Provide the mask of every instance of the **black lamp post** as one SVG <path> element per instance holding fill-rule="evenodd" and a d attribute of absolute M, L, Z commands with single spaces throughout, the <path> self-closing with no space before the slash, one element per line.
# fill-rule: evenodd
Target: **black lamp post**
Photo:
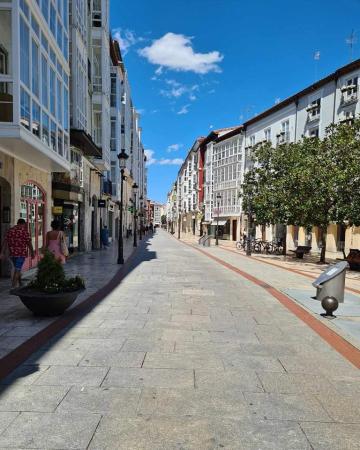
<path fill-rule="evenodd" d="M 142 233 L 143 229 L 143 197 L 141 194 L 140 199 L 140 215 L 139 213 L 140 219 L 140 227 L 139 234 L 139 238 L 141 241 L 143 237 Z"/>
<path fill-rule="evenodd" d="M 252 252 L 251 249 L 251 241 L 252 225 L 253 215 L 252 206 L 254 193 L 254 189 L 255 185 L 254 181 L 250 181 L 252 182 L 249 182 L 248 203 L 247 213 L 248 217 L 247 237 L 246 254 L 247 256 L 251 256 Z"/>
<path fill-rule="evenodd" d="M 138 186 L 135 182 L 132 187 L 134 194 L 134 237 L 133 246 L 136 247 L 137 247 L 137 216 L 136 199 L 136 195 L 138 190 Z"/>
<path fill-rule="evenodd" d="M 178 239 L 180 239 L 180 235 L 181 219 L 181 209 L 179 205 L 178 212 Z"/>
<path fill-rule="evenodd" d="M 220 205 L 221 195 L 219 194 L 216 195 L 217 203 L 217 217 L 216 234 L 216 244 L 218 247 L 218 243 L 219 227 L 219 221 Z"/>
<path fill-rule="evenodd" d="M 123 189 L 124 173 L 126 166 L 126 162 L 129 156 L 128 156 L 123 148 L 118 156 L 121 175 L 120 182 L 120 210 L 119 225 L 118 248 L 118 255 L 117 264 L 124 264 L 123 243 Z"/>

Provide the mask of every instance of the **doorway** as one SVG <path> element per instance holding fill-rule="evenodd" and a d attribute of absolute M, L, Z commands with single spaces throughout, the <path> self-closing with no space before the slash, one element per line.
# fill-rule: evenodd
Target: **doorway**
<path fill-rule="evenodd" d="M 11 189 L 10 184 L 4 178 L 0 177 L 0 245 L 2 245 L 5 235 L 7 231 L 10 227 L 11 221 Z M 11 272 L 11 266 L 7 258 L 0 261 L 0 277 L 6 277 L 10 276 Z"/>
<path fill-rule="evenodd" d="M 237 240 L 237 220 L 233 220 L 232 223 L 232 240 L 235 241 Z"/>

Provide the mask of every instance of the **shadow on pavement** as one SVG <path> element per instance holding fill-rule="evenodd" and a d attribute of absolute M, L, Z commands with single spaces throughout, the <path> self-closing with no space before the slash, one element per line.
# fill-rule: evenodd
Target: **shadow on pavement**
<path fill-rule="evenodd" d="M 41 373 L 39 364 L 35 362 L 28 365 L 23 364 L 37 351 L 43 351 L 45 353 L 51 350 L 56 344 L 62 338 L 97 306 L 120 285 L 123 280 L 137 267 L 144 262 L 153 260 L 157 258 L 156 252 L 149 250 L 153 235 L 143 237 L 143 240 L 138 242 L 138 247 L 135 251 L 107 284 L 90 296 L 55 320 L 42 330 L 27 340 L 5 356 L 0 361 L 0 398 L 9 386 L 18 382 L 22 384 L 32 384 L 24 382 L 25 378 L 31 377 L 39 372 L 39 377 Z M 25 310 L 30 316 L 32 315 L 30 311 Z"/>

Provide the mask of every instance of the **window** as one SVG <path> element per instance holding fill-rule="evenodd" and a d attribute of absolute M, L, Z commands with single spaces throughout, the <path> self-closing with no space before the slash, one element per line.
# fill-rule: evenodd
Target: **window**
<path fill-rule="evenodd" d="M 266 136 L 264 136 L 266 141 L 269 142 L 271 141 L 271 128 L 268 128 L 264 130 L 264 135 Z"/>
<path fill-rule="evenodd" d="M 33 39 L 32 42 L 32 91 L 34 95 L 39 98 L 39 48 L 35 41 Z"/>
<path fill-rule="evenodd" d="M 42 80 L 41 84 L 42 92 L 42 103 L 47 109 L 48 107 L 48 67 L 46 58 L 43 54 L 41 60 L 42 68 L 41 66 L 42 76 Z"/>
<path fill-rule="evenodd" d="M 116 76 L 115 74 L 111 74 L 111 107 L 116 107 Z"/>
<path fill-rule="evenodd" d="M 354 77 L 346 80 L 346 82 L 345 86 L 341 89 L 343 94 L 342 97 L 342 103 L 347 103 L 355 101 L 357 101 L 358 95 L 358 77 Z"/>
<path fill-rule="evenodd" d="M 49 0 L 41 0 L 41 7 L 42 13 L 47 23 L 48 21 L 49 23 Z"/>
<path fill-rule="evenodd" d="M 62 49 L 62 26 L 59 20 L 57 20 L 57 32 L 56 37 L 57 43 L 60 49 Z"/>
<path fill-rule="evenodd" d="M 33 100 L 32 103 L 32 133 L 38 137 L 40 138 L 40 107 L 38 103 Z"/>
<path fill-rule="evenodd" d="M 31 25 L 34 32 L 37 36 L 39 39 L 40 37 L 40 31 L 38 22 L 36 20 L 32 14 L 31 16 Z"/>
<path fill-rule="evenodd" d="M 112 151 L 116 151 L 116 119 L 114 118 L 112 118 L 111 123 L 111 138 L 110 147 Z"/>
<path fill-rule="evenodd" d="M 61 82 L 57 77 L 57 96 L 56 101 L 57 109 L 56 107 L 57 113 L 57 119 L 59 123 L 59 124 L 63 125 L 63 119 L 62 112 L 63 114 L 62 101 L 62 86 Z"/>
<path fill-rule="evenodd" d="M 50 142 L 52 150 L 56 152 L 56 126 L 54 122 L 52 121 L 51 120 L 50 137 Z"/>
<path fill-rule="evenodd" d="M 255 144 L 255 136 L 253 135 L 254 136 L 250 136 L 249 140 L 249 144 L 252 148 Z"/>
<path fill-rule="evenodd" d="M 12 70 L 11 51 L 11 41 L 12 43 L 11 34 L 11 12 L 4 10 L 0 10 L 0 31 L 1 29 L 0 38 L 0 74 L 6 75 L 11 74 Z"/>
<path fill-rule="evenodd" d="M 309 120 L 314 120 L 319 118 L 321 106 L 321 99 L 319 98 L 311 102 L 307 109 L 308 113 L 308 116 Z"/>
<path fill-rule="evenodd" d="M 50 5 L 50 28 L 52 33 L 55 38 L 56 36 L 56 12 L 54 7 L 53 6 L 51 2 Z"/>
<path fill-rule="evenodd" d="M 21 108 L 20 106 L 21 112 L 21 117 L 20 121 L 23 126 L 28 129 L 30 129 L 30 97 L 22 87 L 21 90 Z"/>
<path fill-rule="evenodd" d="M 55 117 L 55 72 L 50 67 L 50 111 Z"/>
<path fill-rule="evenodd" d="M 315 128 L 311 128 L 309 131 L 309 137 L 314 138 L 319 138 L 319 128 L 317 127 Z"/>
<path fill-rule="evenodd" d="M 63 101 L 64 103 L 63 107 L 64 111 L 64 118 L 63 122 L 64 130 L 67 131 L 69 130 L 69 113 L 68 96 L 69 98 L 68 90 L 67 90 L 64 85 L 63 91 L 64 93 Z"/>
<path fill-rule="evenodd" d="M 49 146 L 50 145 L 49 132 L 49 117 L 44 111 L 42 114 L 42 140 L 45 144 Z"/>
<path fill-rule="evenodd" d="M 20 0 L 20 7 L 27 18 L 29 18 L 29 8 L 26 2 L 24 1 L 26 0 Z"/>
<path fill-rule="evenodd" d="M 28 87 L 30 87 L 30 70 L 29 49 L 29 43 L 30 45 L 29 36 L 29 29 L 22 17 L 20 17 L 20 65 L 21 81 Z"/>
<path fill-rule="evenodd" d="M 0 122 L 13 122 L 13 84 L 10 82 L 0 82 Z"/>
<path fill-rule="evenodd" d="M 287 121 L 282 122 L 281 127 L 281 132 L 283 139 L 283 141 L 288 142 L 290 139 L 289 122 L 289 120 L 285 120 Z"/>
<path fill-rule="evenodd" d="M 61 130 L 59 128 L 58 131 L 58 152 L 62 157 L 63 155 L 63 134 Z"/>

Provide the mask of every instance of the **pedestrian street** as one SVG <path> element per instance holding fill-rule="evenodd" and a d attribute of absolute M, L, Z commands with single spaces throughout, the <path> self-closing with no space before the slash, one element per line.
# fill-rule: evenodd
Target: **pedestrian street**
<path fill-rule="evenodd" d="M 360 449 L 360 371 L 342 356 L 309 327 L 281 304 L 271 293 L 161 230 L 143 240 L 129 265 L 127 274 L 116 288 L 86 314 L 70 325 L 35 353 L 4 380 L 0 397 L 0 449 L 152 449 L 203 450 L 218 449 L 329 450 Z M 102 264 L 96 264 L 93 276 L 98 279 Z M 213 248 L 210 253 L 221 258 L 221 250 Z"/>

